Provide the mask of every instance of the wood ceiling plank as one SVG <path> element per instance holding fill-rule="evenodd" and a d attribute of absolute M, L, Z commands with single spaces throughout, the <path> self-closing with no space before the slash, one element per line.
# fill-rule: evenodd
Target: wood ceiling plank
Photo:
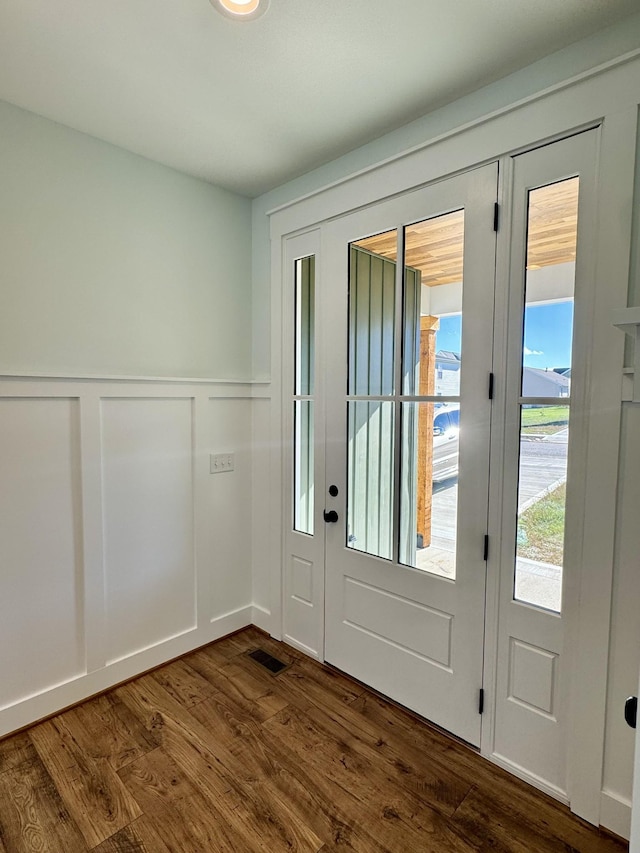
<path fill-rule="evenodd" d="M 577 227 L 579 178 L 572 178 L 530 191 L 529 200 L 528 225 L 527 268 L 532 269 L 575 261 Z M 463 281 L 463 255 L 464 211 L 460 210 L 407 226 L 405 232 L 405 261 L 407 265 L 421 271 L 423 285 L 436 286 Z M 397 232 L 393 230 L 357 241 L 355 245 L 392 260 L 397 258 Z"/>

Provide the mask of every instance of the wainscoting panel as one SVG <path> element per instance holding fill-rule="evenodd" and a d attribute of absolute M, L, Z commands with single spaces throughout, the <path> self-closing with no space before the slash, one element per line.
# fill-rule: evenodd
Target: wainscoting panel
<path fill-rule="evenodd" d="M 251 623 L 253 617 L 251 579 L 252 552 L 251 435 L 254 402 L 252 384 L 209 381 L 99 378 L 0 377 L 0 714 L 0 732 L 2 736 Z M 233 455 L 234 471 L 210 474 L 210 455 L 224 452 Z"/>
<path fill-rule="evenodd" d="M 210 537 L 214 566 L 210 587 L 208 619 L 215 620 L 245 604 L 247 599 L 246 591 L 251 585 L 252 526 L 251 440 L 252 401 L 244 399 L 209 399 L 208 404 L 206 446 L 213 454 L 233 453 L 233 470 L 208 475 L 207 504 L 207 529 L 201 535 Z"/>
<path fill-rule="evenodd" d="M 78 400 L 69 398 L 43 399 L 25 398 L 0 398 L 0 649 L 0 709 L 83 674 L 85 666 L 83 631 L 83 587 L 81 551 Z"/>
<path fill-rule="evenodd" d="M 192 468 L 193 400 L 183 399 L 102 399 L 102 458 L 107 654 L 109 663 L 195 628 L 195 586 L 193 476 Z"/>

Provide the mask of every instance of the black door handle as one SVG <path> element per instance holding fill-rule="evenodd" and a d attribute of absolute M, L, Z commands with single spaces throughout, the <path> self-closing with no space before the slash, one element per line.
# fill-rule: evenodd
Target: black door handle
<path fill-rule="evenodd" d="M 324 521 L 328 523 L 333 523 L 337 522 L 339 517 L 337 512 L 334 510 L 329 511 L 325 510 L 324 509 L 323 514 Z"/>
<path fill-rule="evenodd" d="M 638 716 L 638 696 L 630 696 L 624 704 L 624 717 L 628 726 L 631 726 L 632 729 L 635 729 Z"/>
<path fill-rule="evenodd" d="M 630 727 L 636 729 L 637 719 L 638 697 L 633 696 L 626 699 L 624 709 L 624 716 L 625 720 Z"/>

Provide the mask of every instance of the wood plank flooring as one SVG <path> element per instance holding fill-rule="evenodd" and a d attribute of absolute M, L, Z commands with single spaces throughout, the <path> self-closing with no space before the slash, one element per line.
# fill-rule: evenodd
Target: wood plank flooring
<path fill-rule="evenodd" d="M 292 851 L 303 853 L 490 853 L 622 853 L 628 846 L 572 816 L 564 807 L 477 756 L 474 752 L 426 725 L 352 681 L 249 628 L 5 740 L 0 742 L 0 853 L 240 853 Z M 246 655 L 259 646 L 292 666 L 275 677 Z"/>

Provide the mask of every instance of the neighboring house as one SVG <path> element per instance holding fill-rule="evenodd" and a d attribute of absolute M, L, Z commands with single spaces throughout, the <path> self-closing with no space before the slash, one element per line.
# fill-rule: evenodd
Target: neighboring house
<path fill-rule="evenodd" d="M 460 373 L 461 361 L 460 354 L 450 351 L 439 350 L 436 354 L 436 377 L 435 382 L 436 394 L 439 396 L 457 396 L 460 392 Z"/>
<path fill-rule="evenodd" d="M 556 373 L 553 369 L 542 369 L 530 367 L 524 367 L 523 372 L 523 380 L 522 395 L 525 397 L 544 397 L 548 398 L 559 397 L 568 397 L 570 394 L 570 378 L 565 373 L 561 374 Z"/>
<path fill-rule="evenodd" d="M 570 393 L 570 369 L 566 370 L 561 374 L 552 369 L 544 369 L 529 367 L 523 367 L 523 383 L 522 396 L 527 397 L 568 397 Z M 460 378 L 461 358 L 459 353 L 441 350 L 436 353 L 436 395 L 441 396 L 457 396 L 460 392 Z"/>

